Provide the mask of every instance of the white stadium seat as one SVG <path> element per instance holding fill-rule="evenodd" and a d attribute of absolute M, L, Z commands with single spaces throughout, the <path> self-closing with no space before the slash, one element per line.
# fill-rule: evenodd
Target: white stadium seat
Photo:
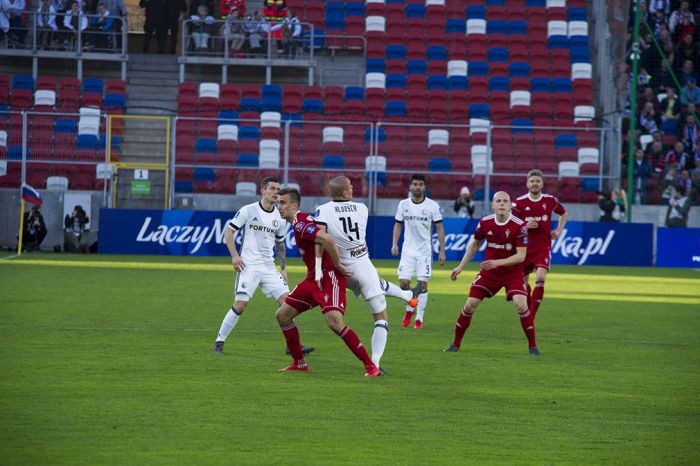
<path fill-rule="evenodd" d="M 281 128 L 281 113 L 272 111 L 267 111 L 260 114 L 261 122 L 261 127 L 266 127 Z"/>
<path fill-rule="evenodd" d="M 34 105 L 39 106 L 54 106 L 56 101 L 56 95 L 55 91 L 49 90 L 36 90 L 35 96 Z"/>
<path fill-rule="evenodd" d="M 488 129 L 490 125 L 490 120 L 477 118 L 471 118 L 469 121 L 469 134 L 471 135 L 475 133 L 484 132 L 484 133 L 488 132 Z"/>
<path fill-rule="evenodd" d="M 238 141 L 238 134 L 239 128 L 235 125 L 219 125 L 217 128 L 217 140 L 229 140 Z"/>
<path fill-rule="evenodd" d="M 486 145 L 476 145 L 471 147 L 471 161 L 473 174 L 485 174 L 487 170 L 487 163 L 488 165 L 488 169 L 493 173 L 493 162 L 491 159 L 491 153 Z"/>
<path fill-rule="evenodd" d="M 278 140 L 270 139 L 264 139 L 260 141 L 259 164 L 259 168 L 279 168 L 280 164 L 280 143 Z"/>
<path fill-rule="evenodd" d="M 0 130 L 0 147 L 7 147 L 7 132 L 4 130 Z"/>
<path fill-rule="evenodd" d="M 447 64 L 447 77 L 458 76 L 468 76 L 468 65 L 467 61 L 463 60 L 449 60 Z"/>
<path fill-rule="evenodd" d="M 343 128 L 339 127 L 324 127 L 322 134 L 322 143 L 343 143 L 344 137 L 344 132 Z"/>
<path fill-rule="evenodd" d="M 572 21 L 568 23 L 568 37 L 577 36 L 588 36 L 588 23 L 585 21 Z"/>
<path fill-rule="evenodd" d="M 595 117 L 595 108 L 592 106 L 576 106 L 574 109 L 574 122 L 589 121 L 593 120 Z"/>
<path fill-rule="evenodd" d="M 515 106 L 531 106 L 531 93 L 528 91 L 517 90 L 510 93 L 510 108 L 513 108 Z"/>
<path fill-rule="evenodd" d="M 547 0 L 546 3 L 546 8 L 565 7 L 566 7 L 566 0 Z"/>
<path fill-rule="evenodd" d="M 218 83 L 213 83 L 208 82 L 199 84 L 199 98 L 212 98 L 219 99 L 220 87 Z"/>
<path fill-rule="evenodd" d="M 69 182 L 68 178 L 61 176 L 49 176 L 46 181 L 46 189 L 54 191 L 67 191 L 68 189 Z"/>
<path fill-rule="evenodd" d="M 386 75 L 383 73 L 372 72 L 366 74 L 366 88 L 373 88 L 386 89 Z"/>
<path fill-rule="evenodd" d="M 365 23 L 365 32 L 374 32 L 372 31 L 381 32 L 385 32 L 386 19 L 381 16 L 367 16 Z"/>
<path fill-rule="evenodd" d="M 571 80 L 582 79 L 592 79 L 592 65 L 589 63 L 574 63 L 572 65 Z"/>
<path fill-rule="evenodd" d="M 449 145 L 449 132 L 446 130 L 441 130 L 433 129 L 428 132 L 428 147 L 435 145 Z"/>
<path fill-rule="evenodd" d="M 591 164 L 597 164 L 599 161 L 599 150 L 595 148 L 578 148 L 578 161 L 579 165 L 590 163 Z"/>
<path fill-rule="evenodd" d="M 256 183 L 252 182 L 236 182 L 236 195 L 241 196 L 256 196 L 257 192 L 257 187 Z"/>
<path fill-rule="evenodd" d="M 578 177 L 580 172 L 578 162 L 570 162 L 559 162 L 559 177 Z"/>
<path fill-rule="evenodd" d="M 548 22 L 548 28 L 547 37 L 556 36 L 567 36 L 568 32 L 568 26 L 566 21 L 557 20 L 553 20 Z"/>
<path fill-rule="evenodd" d="M 368 156 L 365 160 L 365 171 L 368 172 L 373 171 L 382 172 L 386 171 L 387 164 L 387 160 L 385 156 Z"/>
<path fill-rule="evenodd" d="M 486 20 L 482 19 L 468 19 L 466 23 L 466 35 L 475 34 L 486 34 Z"/>

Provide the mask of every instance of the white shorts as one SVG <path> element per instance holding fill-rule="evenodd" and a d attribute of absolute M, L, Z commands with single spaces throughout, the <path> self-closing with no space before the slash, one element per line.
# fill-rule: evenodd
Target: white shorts
<path fill-rule="evenodd" d="M 280 272 L 274 266 L 266 267 L 259 267 L 248 266 L 242 271 L 237 273 L 234 289 L 236 301 L 250 301 L 259 285 L 266 297 L 271 297 L 277 300 L 283 295 L 289 292 L 288 284 Z"/>
<path fill-rule="evenodd" d="M 425 256 L 421 255 L 404 254 L 403 251 L 397 271 L 398 280 L 411 280 L 414 276 L 420 281 L 428 281 L 432 275 L 432 255 Z"/>
<path fill-rule="evenodd" d="M 385 295 L 381 286 L 378 273 L 372 262 L 368 259 L 362 260 L 347 264 L 344 264 L 353 274 L 347 278 L 347 288 L 353 291 L 356 297 L 361 296 L 363 299 L 368 300 L 379 295 Z"/>

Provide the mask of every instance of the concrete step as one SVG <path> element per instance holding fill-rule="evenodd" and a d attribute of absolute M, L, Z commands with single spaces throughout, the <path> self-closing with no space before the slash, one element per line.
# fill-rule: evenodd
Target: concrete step
<path fill-rule="evenodd" d="M 131 86 L 128 95 L 129 100 L 153 100 L 157 98 L 165 101 L 176 100 L 178 92 L 177 87 L 139 86 Z"/>
<path fill-rule="evenodd" d="M 145 74 L 135 73 L 128 76 L 128 82 L 130 86 L 156 87 L 166 89 L 170 87 L 178 88 L 177 87 L 179 81 L 177 76 L 171 76 L 160 78 L 156 81 L 152 74 Z"/>

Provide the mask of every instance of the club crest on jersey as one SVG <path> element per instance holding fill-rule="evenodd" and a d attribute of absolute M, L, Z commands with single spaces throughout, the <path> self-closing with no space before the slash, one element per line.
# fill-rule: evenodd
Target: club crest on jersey
<path fill-rule="evenodd" d="M 525 211 L 529 211 L 530 209 L 530 207 L 528 206 L 526 206 Z"/>
<path fill-rule="evenodd" d="M 328 298 L 329 298 L 328 294 L 324 294 L 324 302 L 326 303 L 328 302 Z"/>
<path fill-rule="evenodd" d="M 506 238 L 509 238 L 510 232 L 510 230 L 506 230 L 505 233 Z"/>
<path fill-rule="evenodd" d="M 548 220 L 548 216 L 546 214 L 542 216 L 542 220 L 546 222 Z"/>
<path fill-rule="evenodd" d="M 304 223 L 300 222 L 296 224 L 294 228 L 296 230 L 294 231 L 300 232 L 302 231 L 305 225 Z"/>
<path fill-rule="evenodd" d="M 274 219 L 276 220 L 273 220 L 272 224 L 275 229 L 279 228 L 280 224 L 278 220 Z"/>
<path fill-rule="evenodd" d="M 545 203 L 542 204 L 543 209 L 547 210 L 545 209 L 547 209 L 547 204 Z"/>
<path fill-rule="evenodd" d="M 427 211 L 426 209 L 422 209 L 421 211 L 421 215 L 426 216 L 427 216 Z"/>
<path fill-rule="evenodd" d="M 308 225 L 306 229 L 307 233 L 312 234 L 316 231 L 316 227 L 313 225 Z"/>
<path fill-rule="evenodd" d="M 489 230 L 487 234 L 488 235 L 493 235 L 493 232 Z"/>
<path fill-rule="evenodd" d="M 512 250 L 512 244 L 510 243 L 506 243 L 505 245 L 505 249 L 509 251 Z"/>

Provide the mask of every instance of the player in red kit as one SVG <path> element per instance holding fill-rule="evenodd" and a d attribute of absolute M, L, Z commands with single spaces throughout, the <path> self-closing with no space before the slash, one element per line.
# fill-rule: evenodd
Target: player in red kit
<path fill-rule="evenodd" d="M 529 353 L 535 356 L 541 355 L 536 345 L 534 322 L 528 306 L 528 297 L 526 285 L 523 275 L 523 265 L 528 247 L 528 231 L 523 221 L 512 215 L 510 197 L 506 192 L 500 191 L 493 196 L 492 207 L 495 213 L 481 219 L 460 263 L 451 273 L 451 279 L 455 281 L 466 265 L 474 256 L 483 242 L 487 242 L 485 259 L 481 264 L 481 268 L 471 285 L 468 298 L 458 317 L 455 329 L 454 342 L 442 351 L 447 352 L 458 352 L 464 335 L 470 324 L 473 314 L 482 301 L 495 295 L 504 286 L 507 300 L 512 300 L 520 317 L 521 325 L 528 341 Z"/>
<path fill-rule="evenodd" d="M 346 305 L 346 280 L 347 270 L 341 265 L 335 241 L 330 235 L 319 229 L 311 215 L 299 212 L 299 208 L 301 200 L 299 192 L 295 189 L 281 189 L 279 193 L 278 209 L 282 218 L 291 223 L 297 245 L 307 268 L 307 274 L 304 280 L 293 289 L 276 313 L 276 317 L 286 340 L 293 362 L 282 371 L 308 371 L 308 366 L 304 358 L 298 330 L 293 320 L 296 316 L 319 305 L 330 329 L 340 336 L 351 351 L 365 365 L 365 375 L 373 377 L 381 375 L 380 369 L 372 361 L 363 345 L 354 331 L 345 325 L 343 318 Z"/>
<path fill-rule="evenodd" d="M 528 230 L 528 245 L 524 268 L 525 280 L 528 285 L 529 305 L 534 319 L 543 299 L 545 280 L 550 267 L 551 255 L 551 241 L 556 239 L 560 236 L 567 221 L 567 212 L 556 197 L 542 192 L 543 186 L 543 178 L 541 170 L 531 170 L 527 176 L 527 183 L 528 193 L 519 197 L 513 202 L 512 213 L 526 223 Z M 556 230 L 552 231 L 552 219 L 554 212 L 560 216 Z M 529 283 L 529 274 L 535 270 L 535 287 L 531 290 Z"/>

